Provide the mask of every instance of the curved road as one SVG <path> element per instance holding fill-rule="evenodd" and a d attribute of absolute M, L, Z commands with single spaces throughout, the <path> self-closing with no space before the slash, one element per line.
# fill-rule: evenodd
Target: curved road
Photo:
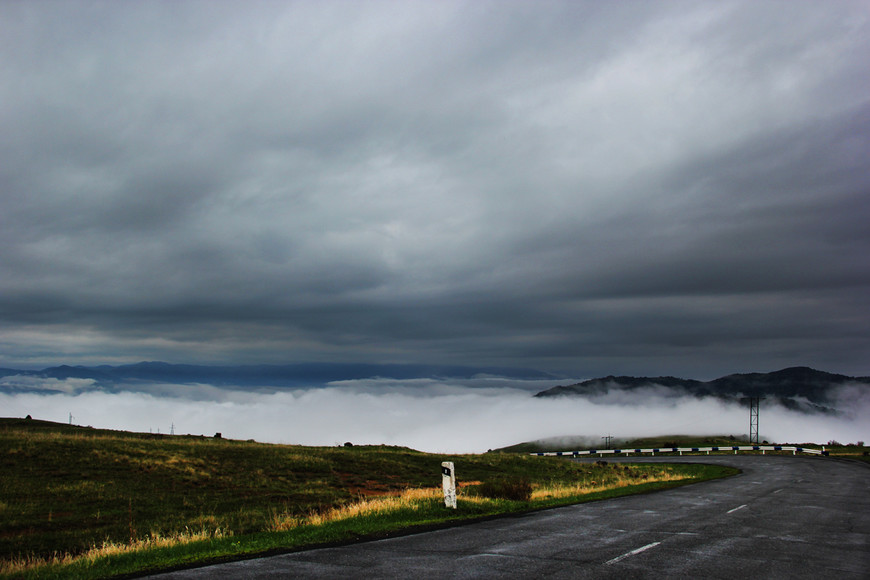
<path fill-rule="evenodd" d="M 818 457 L 735 456 L 631 458 L 631 462 L 647 461 L 725 463 L 744 470 L 738 476 L 650 494 L 594 502 L 401 537 L 225 564 L 152 576 L 166 580 L 210 578 L 440 578 L 641 578 L 870 578 L 870 466 Z"/>

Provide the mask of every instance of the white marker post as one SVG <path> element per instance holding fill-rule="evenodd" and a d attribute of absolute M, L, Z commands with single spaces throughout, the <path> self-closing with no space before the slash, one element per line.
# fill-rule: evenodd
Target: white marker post
<path fill-rule="evenodd" d="M 453 462 L 442 462 L 442 482 L 444 494 L 445 506 L 450 508 L 457 509 L 456 488 L 456 480 L 454 466 Z"/>

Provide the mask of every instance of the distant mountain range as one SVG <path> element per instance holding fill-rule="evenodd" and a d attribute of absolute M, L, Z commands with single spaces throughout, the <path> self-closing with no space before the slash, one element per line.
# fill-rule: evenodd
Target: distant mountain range
<path fill-rule="evenodd" d="M 284 365 L 209 366 L 176 364 L 161 362 L 143 362 L 129 365 L 71 366 L 65 365 L 36 370 L 0 369 L 0 392 L 79 392 L 97 389 L 109 392 L 142 389 L 152 391 L 155 385 L 210 385 L 218 387 L 263 390 L 323 387 L 335 382 L 376 378 L 403 380 L 423 378 L 444 379 L 472 379 L 484 376 L 494 376 L 517 380 L 559 380 L 557 376 L 531 369 L 407 364 L 303 363 Z M 565 386 L 557 386 L 534 394 L 537 398 L 580 397 L 599 403 L 642 405 L 653 398 L 712 397 L 732 402 L 747 397 L 765 397 L 767 403 L 777 403 L 794 411 L 835 413 L 843 409 L 843 388 L 853 388 L 852 396 L 870 396 L 870 377 L 853 377 L 820 371 L 806 367 L 793 367 L 770 373 L 731 374 L 711 381 L 700 381 L 669 376 L 657 377 L 607 376 Z"/>
<path fill-rule="evenodd" d="M 761 397 L 794 410 L 809 412 L 837 412 L 837 397 L 843 387 L 850 386 L 870 395 L 870 377 L 852 377 L 820 371 L 806 367 L 792 367 L 769 373 L 732 374 L 707 382 L 673 377 L 645 377 L 611 376 L 593 379 L 571 385 L 554 387 L 538 393 L 534 397 L 582 397 L 594 400 L 629 402 L 634 397 L 639 405 L 645 398 L 653 395 L 672 397 L 690 396 L 697 397 L 713 397 L 725 400 L 735 400 L 747 397 Z"/>
<path fill-rule="evenodd" d="M 272 387 L 285 388 L 318 387 L 337 381 L 365 379 L 379 377 L 396 379 L 435 378 L 450 378 L 469 379 L 481 376 L 494 376 L 526 380 L 554 380 L 560 377 L 530 369 L 493 367 L 477 367 L 406 364 L 302 363 L 285 365 L 210 366 L 175 364 L 160 362 L 142 362 L 136 364 L 116 366 L 71 366 L 65 365 L 37 370 L 21 370 L 0 368 L 0 378 L 7 377 L 0 384 L 4 390 L 15 390 L 15 382 L 11 377 L 25 377 L 20 386 L 25 387 L 28 378 L 58 379 L 88 379 L 94 381 L 94 385 L 111 390 L 115 386 L 134 383 L 207 384 L 222 387 Z"/>

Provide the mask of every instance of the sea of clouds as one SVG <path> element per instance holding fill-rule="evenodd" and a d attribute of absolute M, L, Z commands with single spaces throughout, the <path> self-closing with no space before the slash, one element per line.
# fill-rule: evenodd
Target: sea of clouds
<path fill-rule="evenodd" d="M 578 398 L 534 398 L 532 394 L 557 383 L 553 381 L 521 381 L 487 377 L 465 380 L 416 379 L 412 380 L 374 379 L 334 382 L 325 387 L 288 390 L 247 390 L 206 385 L 146 384 L 131 385 L 109 392 L 99 389 L 88 379 L 63 380 L 28 377 L 5 377 L 0 380 L 1 416 L 43 419 L 86 426 L 143 432 L 206 435 L 221 433 L 224 438 L 307 445 L 382 444 L 405 446 L 428 452 L 477 453 L 525 441 L 574 436 L 589 446 L 600 446 L 604 436 L 611 435 L 616 441 L 638 437 L 676 434 L 744 436 L 749 432 L 748 409 L 735 403 L 673 395 L 655 387 L 635 393 L 589 400 Z M 865 389 L 842 389 L 839 414 L 807 414 L 791 411 L 772 403 L 760 407 L 759 428 L 761 438 L 777 443 L 824 443 L 834 440 L 844 443 L 870 440 L 870 400 Z"/>

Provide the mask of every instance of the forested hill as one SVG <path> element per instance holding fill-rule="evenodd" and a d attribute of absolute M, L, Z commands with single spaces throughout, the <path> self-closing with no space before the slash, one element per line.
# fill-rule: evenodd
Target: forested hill
<path fill-rule="evenodd" d="M 592 379 L 568 386 L 559 386 L 537 393 L 534 397 L 554 397 L 565 396 L 595 399 L 618 399 L 623 402 L 635 395 L 640 403 L 645 396 L 652 394 L 674 397 L 690 396 L 699 397 L 714 397 L 726 400 L 734 400 L 746 397 L 765 397 L 790 408 L 811 412 L 829 412 L 838 410 L 838 400 L 843 394 L 845 389 L 854 389 L 861 393 L 870 394 L 870 377 L 853 377 L 821 371 L 806 367 L 793 367 L 769 373 L 750 373 L 729 375 L 710 381 L 702 381 L 672 377 L 645 377 L 611 376 Z"/>

